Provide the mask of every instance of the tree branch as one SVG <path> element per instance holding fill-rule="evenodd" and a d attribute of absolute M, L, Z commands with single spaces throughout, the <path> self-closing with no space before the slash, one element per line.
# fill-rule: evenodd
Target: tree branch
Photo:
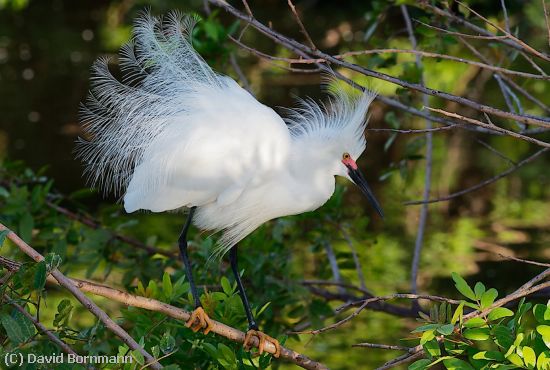
<path fill-rule="evenodd" d="M 505 171 L 493 177 L 483 181 L 475 185 L 457 192 L 448 195 L 444 197 L 439 198 L 435 198 L 427 200 L 421 200 L 409 201 L 402 203 L 405 205 L 415 205 L 429 203 L 434 203 L 443 201 L 447 201 L 452 199 L 477 190 L 501 179 L 507 176 L 519 168 L 532 161 L 541 155 L 549 150 L 549 148 L 543 148 L 536 152 L 530 156 L 519 162 Z"/>
<path fill-rule="evenodd" d="M 108 286 L 85 280 L 66 278 L 71 284 L 83 292 L 107 298 L 113 301 L 119 302 L 125 305 L 144 309 L 161 313 L 176 320 L 185 321 L 189 320 L 191 314 L 187 311 L 157 300 L 131 294 Z M 326 369 L 326 366 L 310 359 L 306 356 L 285 347 L 281 347 L 281 358 L 293 363 L 305 369 L 318 370 Z M 215 320 L 212 320 L 213 324 L 212 332 L 238 343 L 243 343 L 245 338 L 245 333 Z M 0 256 L 0 265 L 7 267 L 9 271 L 16 271 L 20 267 L 19 263 Z M 47 283 L 58 286 L 62 285 L 53 274 L 47 276 Z M 277 350 L 271 342 L 266 342 L 264 350 L 272 355 Z M 250 342 L 252 346 L 258 347 L 259 343 L 258 338 L 253 337 Z M 0 223 L 0 231 L 2 227 Z"/>
<path fill-rule="evenodd" d="M 131 349 L 139 351 L 144 357 L 151 368 L 156 369 L 160 369 L 163 367 L 143 348 L 121 327 L 117 324 L 102 310 L 92 301 L 82 293 L 72 281 L 66 277 L 58 270 L 54 269 L 51 274 L 59 284 L 69 290 L 77 300 L 101 321 L 102 321 L 106 328 L 116 335 Z M 23 252 L 37 262 L 43 261 L 44 257 L 31 247 L 12 231 L 9 231 L 7 237 Z M 9 230 L 7 227 L 0 223 L 0 231 Z"/>
<path fill-rule="evenodd" d="M 470 107 L 476 110 L 497 116 L 502 118 L 515 120 L 526 124 L 530 124 L 545 127 L 550 127 L 550 119 L 516 114 L 478 103 L 463 97 L 456 96 L 452 94 L 425 87 L 420 84 L 408 82 L 387 74 L 371 70 L 352 63 L 340 60 L 317 49 L 313 49 L 295 40 L 282 35 L 255 19 L 244 14 L 223 0 L 207 0 L 212 4 L 224 9 L 236 17 L 246 22 L 255 28 L 260 32 L 278 43 L 306 58 L 316 57 L 325 59 L 327 61 L 367 76 L 372 77 L 396 84 L 402 87 L 418 91 L 422 93 L 438 97 Z"/>

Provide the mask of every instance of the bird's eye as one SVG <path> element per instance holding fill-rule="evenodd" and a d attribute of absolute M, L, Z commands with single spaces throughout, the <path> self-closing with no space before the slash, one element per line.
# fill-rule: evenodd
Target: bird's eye
<path fill-rule="evenodd" d="M 349 160 L 351 158 L 349 153 L 345 152 L 347 153 L 343 153 L 342 159 L 345 160 Z"/>

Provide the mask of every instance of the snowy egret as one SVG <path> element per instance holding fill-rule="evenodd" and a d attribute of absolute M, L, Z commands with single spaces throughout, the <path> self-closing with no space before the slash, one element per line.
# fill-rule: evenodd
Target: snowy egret
<path fill-rule="evenodd" d="M 187 233 L 192 223 L 201 229 L 224 232 L 212 254 L 219 257 L 229 251 L 231 265 L 249 324 L 244 346 L 248 346 L 253 335 L 259 339 L 261 353 L 266 341 L 270 341 L 280 350 L 278 341 L 260 332 L 252 314 L 239 274 L 237 262 L 237 243 L 265 222 L 278 217 L 312 211 L 323 205 L 335 191 L 335 175 L 346 177 L 358 186 L 382 217 L 382 210 L 355 162 L 365 149 L 364 132 L 368 107 L 376 94 L 367 91 L 354 98 L 341 91 L 335 92 L 327 104 L 318 104 L 311 100 L 302 100 L 298 108 L 290 109 L 285 119 L 261 103 L 229 77 L 215 73 L 192 47 L 191 32 L 196 19 L 176 13 L 156 18 L 145 12 L 135 21 L 133 39 L 121 49 L 119 63 L 124 76 L 121 82 L 110 73 L 107 58 L 99 59 L 92 68 L 91 91 L 82 108 L 82 123 L 88 139 L 79 139 L 77 149 L 91 184 L 123 196 L 124 209 L 129 213 L 139 210 L 157 212 L 189 209 L 188 215 L 178 242 L 196 308 L 186 325 L 196 331 L 202 328 L 207 334 L 212 323 L 203 309 L 194 283 L 187 251 Z"/>

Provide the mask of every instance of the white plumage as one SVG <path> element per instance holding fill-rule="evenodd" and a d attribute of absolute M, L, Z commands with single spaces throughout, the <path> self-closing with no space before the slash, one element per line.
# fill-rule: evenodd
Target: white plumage
<path fill-rule="evenodd" d="M 145 13 L 135 23 L 133 40 L 122 48 L 119 63 L 125 78 L 120 82 L 110 74 L 107 58 L 98 60 L 92 69 L 92 86 L 88 99 L 82 107 L 82 122 L 88 138 L 78 143 L 78 154 L 85 164 L 89 182 L 105 191 L 123 195 L 125 211 L 147 210 L 159 212 L 197 206 L 194 224 L 203 230 L 224 231 L 215 254 L 220 256 L 264 222 L 279 217 L 313 210 L 324 204 L 333 194 L 336 175 L 349 177 L 349 168 L 341 161 L 344 152 L 357 159 L 365 149 L 364 132 L 368 107 L 375 95 L 368 91 L 354 98 L 337 91 L 325 106 L 309 100 L 301 101 L 299 107 L 289 110 L 286 122 L 270 108 L 262 104 L 229 77 L 215 73 L 193 49 L 190 38 L 194 19 L 173 12 L 165 18 L 157 18 Z"/>

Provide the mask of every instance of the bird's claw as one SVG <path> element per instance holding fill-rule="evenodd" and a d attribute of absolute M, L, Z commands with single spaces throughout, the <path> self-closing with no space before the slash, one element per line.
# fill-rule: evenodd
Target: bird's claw
<path fill-rule="evenodd" d="M 191 314 L 190 318 L 186 322 L 185 326 L 196 332 L 201 329 L 204 329 L 203 333 L 206 335 L 213 329 L 214 325 L 212 321 L 206 313 L 202 307 L 197 307 Z"/>
<path fill-rule="evenodd" d="M 281 347 L 278 340 L 269 336 L 262 332 L 254 329 L 249 329 L 246 334 L 245 339 L 243 343 L 244 350 L 250 351 L 252 345 L 250 342 L 253 336 L 258 339 L 258 354 L 263 354 L 266 341 L 271 342 L 275 347 L 275 353 L 272 355 L 277 359 L 280 355 L 281 351 Z"/>

